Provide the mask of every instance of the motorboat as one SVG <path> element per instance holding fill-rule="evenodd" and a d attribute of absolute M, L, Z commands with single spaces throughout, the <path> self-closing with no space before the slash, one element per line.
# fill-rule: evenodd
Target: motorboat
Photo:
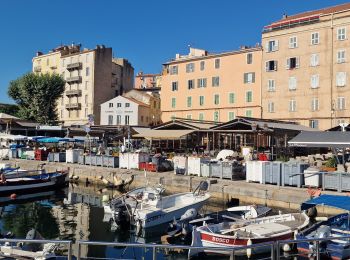
<path fill-rule="evenodd" d="M 192 239 L 192 246 L 206 247 L 205 252 L 225 254 L 225 251 L 210 250 L 210 247 L 214 247 L 231 248 L 235 250 L 235 254 L 239 255 L 248 253 L 246 250 L 239 250 L 239 248 L 249 245 L 273 241 L 293 239 L 295 234 L 309 225 L 309 217 L 303 212 L 301 213 L 293 213 L 276 215 L 253 219 L 230 222 L 225 221 L 217 224 L 204 225 L 193 230 Z M 270 250 L 270 246 L 263 247 L 252 248 L 249 253 L 252 254 L 264 253 Z M 191 250 L 190 255 L 198 253 L 198 250 Z"/>
<path fill-rule="evenodd" d="M 307 242 L 298 242 L 297 245 L 298 251 L 311 257 L 317 255 L 316 240 L 321 239 L 327 238 L 327 240 L 319 241 L 319 252 L 321 256 L 330 259 L 350 259 L 350 217 L 349 213 L 343 213 L 317 223 L 297 235 L 296 238 L 300 240 L 305 239 L 315 239 L 315 241 Z M 302 204 L 302 209 L 306 210 L 312 207 L 319 205 L 338 208 L 339 209 L 350 211 L 350 197 L 346 196 L 326 195 L 321 195 L 321 196 L 310 200 Z"/>
<path fill-rule="evenodd" d="M 57 172 L 39 174 L 30 176 L 14 178 L 7 179 L 5 182 L 0 182 L 0 195 L 19 194 L 32 193 L 45 190 L 50 190 L 56 188 L 62 187 L 68 184 L 68 171 L 55 171 Z"/>
<path fill-rule="evenodd" d="M 225 221 L 236 221 L 252 219 L 266 216 L 271 210 L 271 208 L 265 206 L 259 205 L 247 205 L 243 206 L 237 206 L 228 208 L 222 211 L 214 212 L 202 215 L 197 214 L 197 212 L 193 210 L 189 210 L 181 217 L 179 221 L 175 221 L 169 224 L 168 232 L 167 232 L 169 236 L 178 236 L 181 232 L 184 240 L 188 240 L 187 236 L 191 235 L 191 232 L 195 226 L 196 227 L 209 224 L 214 224 L 221 223 Z"/>
<path fill-rule="evenodd" d="M 132 224 L 139 228 L 148 228 L 163 224 L 169 223 L 175 219 L 180 219 L 183 214 L 190 209 L 194 209 L 198 212 L 210 198 L 210 194 L 207 192 L 208 186 L 208 182 L 202 181 L 194 192 L 188 192 L 164 196 L 162 194 L 155 192 L 144 192 L 141 201 L 137 202 L 134 208 L 132 208 Z"/>

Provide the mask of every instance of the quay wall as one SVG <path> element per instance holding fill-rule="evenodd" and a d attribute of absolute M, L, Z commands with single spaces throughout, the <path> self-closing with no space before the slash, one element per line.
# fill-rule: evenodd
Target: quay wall
<path fill-rule="evenodd" d="M 17 159 L 13 160 L 2 161 L 2 163 L 9 163 L 14 166 L 29 170 L 33 170 L 37 169 L 39 164 L 44 163 L 46 171 L 65 170 L 69 167 L 70 177 L 74 177 L 76 182 L 103 184 L 101 177 L 113 183 L 114 176 L 124 179 L 133 173 L 135 178 L 131 186 L 144 186 L 147 182 L 151 185 L 155 185 L 162 183 L 165 187 L 167 192 L 171 193 L 180 192 L 187 192 L 195 189 L 200 181 L 208 179 L 203 177 L 193 176 L 175 175 L 174 172 L 163 172 L 159 173 L 153 172 L 147 172 L 147 179 L 143 171 L 135 170 L 131 170 L 74 164 L 51 162 L 42 162 L 38 161 Z M 232 198 L 237 199 L 246 204 L 259 204 L 266 205 L 270 207 L 292 210 L 296 210 L 300 209 L 300 204 L 310 198 L 306 188 L 286 187 L 271 185 L 267 185 L 256 183 L 248 183 L 244 180 L 224 180 L 212 178 L 208 181 L 210 182 L 209 190 L 212 196 L 211 203 L 219 206 L 223 205 Z M 337 214 L 343 211 L 325 207 L 319 207 L 318 212 L 322 214 Z M 338 192 L 326 191 L 322 191 L 322 194 L 339 194 Z"/>

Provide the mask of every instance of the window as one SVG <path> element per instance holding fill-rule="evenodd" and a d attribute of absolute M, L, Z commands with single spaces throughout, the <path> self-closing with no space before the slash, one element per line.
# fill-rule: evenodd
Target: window
<path fill-rule="evenodd" d="M 346 38 L 346 28 L 344 27 L 342 28 L 338 28 L 337 31 L 337 39 L 340 40 L 345 40 Z"/>
<path fill-rule="evenodd" d="M 205 68 L 205 61 L 201 61 L 200 64 L 200 69 L 202 72 Z"/>
<path fill-rule="evenodd" d="M 289 77 L 288 84 L 289 90 L 296 90 L 297 86 L 297 81 L 296 77 Z"/>
<path fill-rule="evenodd" d="M 117 107 L 122 107 L 122 104 L 121 103 L 117 103 Z"/>
<path fill-rule="evenodd" d="M 266 48 L 267 52 L 271 52 L 279 50 L 278 49 L 278 40 L 271 40 L 266 43 Z"/>
<path fill-rule="evenodd" d="M 253 116 L 252 111 L 253 110 L 246 110 L 245 112 L 245 116 L 248 117 L 252 117 Z"/>
<path fill-rule="evenodd" d="M 269 60 L 271 61 L 267 61 L 266 64 L 266 70 L 267 72 L 272 71 L 277 71 L 277 61 L 273 60 Z"/>
<path fill-rule="evenodd" d="M 108 125 L 113 125 L 113 115 L 108 115 Z"/>
<path fill-rule="evenodd" d="M 87 117 L 88 113 L 88 108 L 85 108 L 85 117 Z"/>
<path fill-rule="evenodd" d="M 204 96 L 200 96 L 199 99 L 199 105 L 202 106 L 204 105 Z"/>
<path fill-rule="evenodd" d="M 346 84 L 346 72 L 337 72 L 336 75 L 336 86 L 340 87 L 344 87 Z"/>
<path fill-rule="evenodd" d="M 90 74 L 90 68 L 88 67 L 86 67 L 86 76 L 89 76 Z"/>
<path fill-rule="evenodd" d="M 270 113 L 274 113 L 275 111 L 274 106 L 274 102 L 270 101 L 268 103 L 268 112 Z"/>
<path fill-rule="evenodd" d="M 315 45 L 319 44 L 319 33 L 317 32 L 313 32 L 315 33 L 311 33 L 311 45 Z"/>
<path fill-rule="evenodd" d="M 85 81 L 85 90 L 89 89 L 88 88 L 88 81 Z"/>
<path fill-rule="evenodd" d="M 293 58 L 287 58 L 286 69 L 292 69 L 299 68 L 299 58 L 295 57 L 291 57 Z"/>
<path fill-rule="evenodd" d="M 144 117 L 142 115 L 140 118 L 141 122 L 145 121 L 144 120 Z"/>
<path fill-rule="evenodd" d="M 187 120 L 188 119 L 192 119 L 192 115 L 191 114 L 187 114 L 189 115 L 186 115 Z"/>
<path fill-rule="evenodd" d="M 246 58 L 247 65 L 248 64 L 252 64 L 253 60 L 253 54 L 251 53 L 247 53 Z"/>
<path fill-rule="evenodd" d="M 216 110 L 213 114 L 213 118 L 215 122 L 219 122 L 219 112 L 217 111 Z"/>
<path fill-rule="evenodd" d="M 228 111 L 228 120 L 230 121 L 235 119 L 235 113 L 230 111 L 229 113 Z"/>
<path fill-rule="evenodd" d="M 291 37 L 289 39 L 289 48 L 297 48 L 297 37 L 295 36 Z"/>
<path fill-rule="evenodd" d="M 319 109 L 319 102 L 318 98 L 313 98 L 311 102 L 311 111 L 318 111 Z"/>
<path fill-rule="evenodd" d="M 244 83 L 246 84 L 255 83 L 255 72 L 251 72 L 247 73 L 244 73 Z"/>
<path fill-rule="evenodd" d="M 317 120 L 309 120 L 309 127 L 312 128 L 318 129 L 319 125 L 319 121 Z"/>
<path fill-rule="evenodd" d="M 176 81 L 174 82 L 172 82 L 172 91 L 177 91 L 178 89 L 178 82 Z"/>
<path fill-rule="evenodd" d="M 235 102 L 235 94 L 233 93 L 229 93 L 229 102 L 230 104 L 234 104 Z"/>
<path fill-rule="evenodd" d="M 194 80 L 188 80 L 188 89 L 190 90 L 195 88 Z"/>
<path fill-rule="evenodd" d="M 187 73 L 194 72 L 194 63 L 190 63 L 186 64 L 186 71 Z"/>
<path fill-rule="evenodd" d="M 338 97 L 337 100 L 337 110 L 345 110 L 345 97 Z"/>
<path fill-rule="evenodd" d="M 215 69 L 221 68 L 220 67 L 220 59 L 215 59 Z"/>
<path fill-rule="evenodd" d="M 337 63 L 342 63 L 346 62 L 345 55 L 346 51 L 345 53 L 345 50 L 338 50 L 337 53 Z"/>
<path fill-rule="evenodd" d="M 212 77 L 212 86 L 215 87 L 219 86 L 220 84 L 220 79 L 217 75 L 217 77 Z"/>
<path fill-rule="evenodd" d="M 85 95 L 84 101 L 85 105 L 88 105 L 88 95 Z"/>
<path fill-rule="evenodd" d="M 112 108 L 113 107 L 113 103 L 109 103 L 109 108 Z"/>
<path fill-rule="evenodd" d="M 173 120 L 176 118 L 176 114 L 172 114 L 171 117 L 172 121 Z"/>
<path fill-rule="evenodd" d="M 220 101 L 220 97 L 219 94 L 214 94 L 214 103 L 215 105 L 219 105 Z"/>
<path fill-rule="evenodd" d="M 121 115 L 117 115 L 117 120 L 116 124 L 119 125 L 121 124 Z"/>
<path fill-rule="evenodd" d="M 296 107 L 297 103 L 296 105 L 296 100 L 290 100 L 289 103 L 289 112 L 296 112 L 297 106 Z"/>
<path fill-rule="evenodd" d="M 125 115 L 125 125 L 129 125 L 130 122 L 129 121 L 130 117 L 129 119 L 129 115 Z"/>
<path fill-rule="evenodd" d="M 170 75 L 174 75 L 178 74 L 178 66 L 176 65 L 172 66 L 170 66 Z"/>
<path fill-rule="evenodd" d="M 311 78 L 310 85 L 311 83 L 311 88 L 312 88 L 314 89 L 319 87 L 319 76 L 317 73 L 316 75 L 312 75 Z"/>
<path fill-rule="evenodd" d="M 271 79 L 269 79 L 268 82 L 268 91 L 270 92 L 274 92 L 275 90 L 275 80 Z"/>
<path fill-rule="evenodd" d="M 253 95 L 252 91 L 247 91 L 246 94 L 246 102 L 252 102 L 253 101 L 252 98 L 253 100 Z"/>
<path fill-rule="evenodd" d="M 310 66 L 314 67 L 319 65 L 319 54 L 311 54 L 310 59 Z"/>
<path fill-rule="evenodd" d="M 203 113 L 199 113 L 199 120 L 203 121 L 204 119 L 204 114 Z"/>
<path fill-rule="evenodd" d="M 125 103 L 125 107 L 130 107 L 130 103 Z"/>
<path fill-rule="evenodd" d="M 192 97 L 187 97 L 187 107 L 192 107 Z"/>
<path fill-rule="evenodd" d="M 176 107 L 176 98 L 172 98 L 171 101 L 171 107 L 174 108 Z"/>
<path fill-rule="evenodd" d="M 198 88 L 203 88 L 207 86 L 207 79 L 205 78 L 200 78 L 199 80 L 198 78 L 198 83 L 197 84 Z"/>

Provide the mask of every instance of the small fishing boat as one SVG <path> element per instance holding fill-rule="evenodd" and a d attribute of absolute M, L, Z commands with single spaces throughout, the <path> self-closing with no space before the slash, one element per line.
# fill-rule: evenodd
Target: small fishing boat
<path fill-rule="evenodd" d="M 296 232 L 302 230 L 308 226 L 309 222 L 309 217 L 304 213 L 295 213 L 276 215 L 265 217 L 247 220 L 232 222 L 226 222 L 226 221 L 216 224 L 207 225 L 195 228 L 193 231 L 192 246 L 200 246 L 207 247 L 206 252 L 222 254 L 226 253 L 223 251 L 210 250 L 210 247 L 219 247 L 235 249 L 235 254 L 247 254 L 247 250 L 239 250 L 239 247 L 255 244 L 273 241 L 293 239 Z M 249 251 L 249 254 L 254 254 L 263 253 L 269 251 L 271 247 L 257 247 Z M 189 254 L 195 254 L 199 252 L 196 250 L 192 250 Z"/>
<path fill-rule="evenodd" d="M 61 172 L 56 172 L 39 174 L 30 176 L 15 178 L 6 179 L 6 181 L 0 183 L 0 195 L 19 194 L 30 193 L 62 187 L 68 184 L 68 171 L 59 171 Z"/>
<path fill-rule="evenodd" d="M 319 242 L 319 252 L 321 257 L 325 257 L 328 259 L 350 259 L 350 217 L 349 213 L 344 213 L 332 217 L 326 220 L 317 223 L 296 235 L 296 239 L 321 239 L 328 238 L 329 240 Z M 350 211 L 350 196 L 322 195 L 321 196 L 310 200 L 302 204 L 302 209 L 306 210 L 317 205 L 327 206 Z M 311 257 L 312 256 L 316 256 L 316 241 L 310 242 L 301 242 L 297 243 L 298 251 Z M 345 239 L 339 237 L 349 237 Z"/>

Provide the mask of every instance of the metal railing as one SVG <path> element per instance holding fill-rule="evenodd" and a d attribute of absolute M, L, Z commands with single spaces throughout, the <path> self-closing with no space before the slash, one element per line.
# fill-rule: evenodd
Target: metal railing
<path fill-rule="evenodd" d="M 308 250 L 315 258 L 315 260 L 321 260 L 321 249 L 320 245 L 322 242 L 334 240 L 348 240 L 350 243 L 350 236 L 338 236 L 340 237 L 326 238 L 308 239 L 286 240 L 274 241 L 233 248 L 231 247 L 198 247 L 182 245 L 154 244 L 131 243 L 115 242 L 91 241 L 86 241 L 80 240 L 75 242 L 78 248 L 76 258 L 78 260 L 84 259 L 81 256 L 81 245 L 92 246 L 104 246 L 130 248 L 137 248 L 150 249 L 152 260 L 157 260 L 157 249 L 172 250 L 188 250 L 188 258 L 191 254 L 191 250 L 195 251 L 193 255 L 194 255 L 200 252 L 211 252 L 228 255 L 231 260 L 235 259 L 239 251 L 240 256 L 245 252 L 248 257 L 256 252 L 252 251 L 263 247 L 266 253 L 263 259 L 268 259 L 277 260 L 282 259 L 281 251 L 281 247 L 287 244 L 292 245 L 299 243 L 309 243 L 314 245 L 314 250 Z M 0 243 L 16 243 L 20 242 L 25 243 L 34 243 L 43 244 L 47 243 L 60 244 L 64 244 L 68 246 L 67 259 L 72 260 L 73 255 L 72 252 L 72 246 L 73 242 L 69 240 L 49 240 L 27 239 L 0 239 Z M 270 256 L 266 255 L 270 253 Z"/>

